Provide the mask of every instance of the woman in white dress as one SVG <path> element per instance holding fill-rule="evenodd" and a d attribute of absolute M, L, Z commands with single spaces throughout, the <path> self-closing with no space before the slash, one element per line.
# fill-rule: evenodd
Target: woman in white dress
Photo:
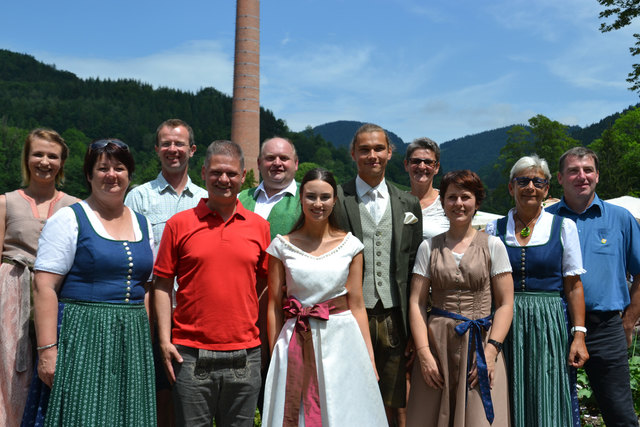
<path fill-rule="evenodd" d="M 351 426 L 356 425 L 387 426 L 386 416 L 377 383 L 377 377 L 362 292 L 363 245 L 356 237 L 339 229 L 333 211 L 336 200 L 336 184 L 332 174 L 324 169 L 312 169 L 304 177 L 300 187 L 302 214 L 290 234 L 276 237 L 267 250 L 270 255 L 268 285 L 269 289 L 268 334 L 272 357 L 266 381 L 262 426 Z M 286 284 L 287 302 L 282 308 L 283 288 Z"/>
<path fill-rule="evenodd" d="M 411 187 L 410 193 L 419 199 L 423 217 L 423 239 L 427 239 L 445 232 L 449 229 L 449 221 L 445 214 L 441 203 L 439 190 L 433 187 L 433 181 L 439 170 L 440 150 L 436 142 L 428 138 L 424 137 L 414 140 L 407 148 L 404 163 L 405 169 L 409 175 Z"/>

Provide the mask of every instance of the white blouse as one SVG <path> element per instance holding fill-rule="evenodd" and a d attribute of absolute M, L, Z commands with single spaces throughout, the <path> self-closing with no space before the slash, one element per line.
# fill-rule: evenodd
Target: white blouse
<path fill-rule="evenodd" d="M 490 276 L 493 277 L 503 273 L 512 272 L 512 268 L 508 256 L 505 246 L 499 238 L 494 236 L 488 236 L 488 245 L 490 253 L 491 263 L 491 269 Z M 418 249 L 414 266 L 413 273 L 430 279 L 430 259 L 432 239 L 430 238 L 423 241 L 420 245 Z M 457 265 L 459 265 L 464 253 L 457 253 L 452 251 Z"/>
<path fill-rule="evenodd" d="M 66 275 L 70 270 L 74 261 L 77 247 L 78 225 L 75 213 L 71 207 L 67 206 L 61 209 L 48 219 L 40 235 L 34 270 L 44 271 L 61 275 Z M 84 210 L 95 232 L 104 239 L 115 240 L 106 230 L 94 212 L 85 201 L 81 201 L 80 205 Z M 135 240 L 139 241 L 143 236 L 134 211 L 127 207 L 130 212 Z M 149 243 L 153 252 L 154 241 L 151 223 L 146 219 L 149 232 Z"/>
<path fill-rule="evenodd" d="M 562 222 L 561 233 L 561 242 L 564 248 L 563 253 L 562 266 L 563 276 L 574 276 L 586 273 L 586 271 L 583 267 L 581 250 L 577 228 L 575 223 L 572 220 L 564 218 Z M 533 246 L 544 245 L 549 241 L 553 219 L 553 215 L 547 212 L 543 209 L 536 222 L 529 241 L 526 246 Z M 522 246 L 517 240 L 515 234 L 515 223 L 513 215 L 515 209 L 511 209 L 507 215 L 508 219 L 506 230 L 505 240 L 508 245 L 518 247 Z M 487 224 L 485 231 L 494 237 L 497 233 L 497 219 Z"/>

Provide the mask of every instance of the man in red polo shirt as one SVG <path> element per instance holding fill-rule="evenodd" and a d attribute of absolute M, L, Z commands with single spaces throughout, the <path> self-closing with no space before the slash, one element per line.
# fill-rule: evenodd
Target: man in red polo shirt
<path fill-rule="evenodd" d="M 256 324 L 258 317 L 257 283 L 266 279 L 267 262 L 266 249 L 270 242 L 269 223 L 261 217 L 245 209 L 236 197 L 245 178 L 244 159 L 241 148 L 231 141 L 215 141 L 208 147 L 202 172 L 209 198 L 202 200 L 195 208 L 176 214 L 167 222 L 159 248 L 155 269 L 154 293 L 161 350 L 169 379 L 174 383 L 173 397 L 176 408 L 176 421 L 179 426 L 211 426 L 214 417 L 218 426 L 252 426 L 260 385 L 260 338 Z M 176 295 L 177 304 L 171 324 L 171 294 L 174 276 L 180 286 Z"/>

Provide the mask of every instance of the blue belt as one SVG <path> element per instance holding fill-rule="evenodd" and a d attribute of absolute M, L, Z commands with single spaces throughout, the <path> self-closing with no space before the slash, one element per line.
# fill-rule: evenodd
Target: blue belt
<path fill-rule="evenodd" d="M 467 358 L 467 386 L 468 384 L 468 375 L 471 365 L 471 345 L 475 340 L 476 363 L 478 371 L 478 378 L 481 397 L 486 417 L 490 424 L 493 422 L 494 414 L 490 391 L 490 387 L 487 366 L 483 348 L 482 329 L 489 330 L 492 322 L 493 314 L 484 318 L 473 320 L 458 314 L 443 310 L 436 307 L 432 307 L 430 313 L 434 315 L 458 320 L 464 322 L 454 328 L 457 334 L 461 336 L 469 331 L 468 349 Z"/>

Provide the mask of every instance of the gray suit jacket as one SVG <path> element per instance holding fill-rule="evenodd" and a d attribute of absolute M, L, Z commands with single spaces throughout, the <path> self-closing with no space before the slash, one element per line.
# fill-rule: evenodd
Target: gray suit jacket
<path fill-rule="evenodd" d="M 422 213 L 419 201 L 416 197 L 399 189 L 387 181 L 390 198 L 393 228 L 392 235 L 392 264 L 395 268 L 394 275 L 402 310 L 405 337 L 410 335 L 408 323 L 408 301 L 410 280 L 418 247 L 422 241 Z M 336 214 L 341 228 L 350 232 L 361 240 L 363 239 L 363 234 L 355 182 L 354 179 L 338 187 L 338 201 L 336 205 Z M 404 223 L 405 212 L 411 212 L 419 221 L 409 225 Z"/>

